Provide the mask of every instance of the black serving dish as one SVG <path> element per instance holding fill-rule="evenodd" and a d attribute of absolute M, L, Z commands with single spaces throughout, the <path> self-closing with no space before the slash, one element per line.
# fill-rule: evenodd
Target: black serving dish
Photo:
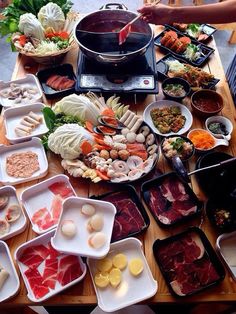
<path fill-rule="evenodd" d="M 191 38 L 192 38 L 201 42 L 206 42 L 211 39 L 212 39 L 212 35 L 218 30 L 216 28 L 208 24 L 201 24 L 201 29 L 202 27 L 201 34 L 207 35 L 208 37 L 204 38 L 206 39 L 200 40 L 190 35 L 189 35 L 187 31 L 184 31 L 173 25 L 170 25 L 171 27 L 176 29 L 176 30 L 181 32 L 185 35 L 186 35 Z"/>
<path fill-rule="evenodd" d="M 157 36 L 154 39 L 154 44 L 162 49 L 163 51 L 172 53 L 173 55 L 181 59 L 194 66 L 203 66 L 203 65 L 214 51 L 214 49 L 209 47 L 202 43 L 194 39 L 193 39 L 186 35 L 178 31 L 174 28 L 170 26 L 166 26 L 163 32 L 162 32 Z M 170 30 L 174 31 L 177 33 L 178 37 L 182 37 L 185 36 L 190 38 L 191 40 L 191 44 L 193 44 L 199 47 L 201 54 L 201 55 L 197 60 L 193 61 L 192 61 L 188 59 L 184 56 L 184 53 L 177 53 L 173 51 L 169 48 L 161 44 L 161 40 L 164 35 L 165 35 L 166 31 L 170 31 Z"/>
<path fill-rule="evenodd" d="M 234 230 L 236 230 L 236 198 L 229 196 L 230 197 L 220 198 L 209 198 L 206 204 L 206 213 L 208 218 L 211 223 L 218 231 L 222 233 L 225 232 L 230 232 Z"/>
<path fill-rule="evenodd" d="M 196 177 L 200 186 L 203 191 L 208 197 L 216 199 L 221 199 L 230 196 L 231 193 L 236 194 L 236 163 L 232 162 L 227 165 L 222 166 L 206 170 L 195 174 Z M 216 164 L 223 161 L 227 160 L 234 157 L 230 155 L 222 152 L 210 152 L 201 156 L 197 161 L 196 165 L 196 169 L 205 167 Z"/>
<path fill-rule="evenodd" d="M 175 235 L 162 240 L 158 239 L 153 243 L 153 251 L 156 261 L 169 288 L 172 294 L 177 297 L 185 297 L 196 294 L 220 283 L 225 278 L 225 271 L 223 266 L 217 255 L 203 231 L 197 227 L 190 227 L 190 228 L 181 233 Z M 181 284 L 177 285 L 182 288 L 179 290 L 174 288 L 173 282 L 177 281 Z M 193 246 L 191 239 L 198 240 L 194 243 L 202 250 Z"/>
<path fill-rule="evenodd" d="M 166 99 L 169 99 L 175 101 L 180 102 L 186 97 L 190 94 L 191 90 L 191 87 L 187 81 L 183 79 L 178 77 L 173 77 L 175 78 L 168 78 L 163 81 L 162 86 L 162 90 L 164 95 Z M 167 84 L 178 84 L 182 86 L 185 92 L 185 95 L 183 96 L 172 96 L 165 91 L 165 86 L 166 88 Z"/>
<path fill-rule="evenodd" d="M 112 242 L 114 242 L 128 237 L 135 236 L 143 232 L 148 228 L 150 224 L 150 220 L 148 215 L 134 187 L 130 185 L 123 185 L 122 187 L 115 191 L 107 193 L 100 195 L 90 197 L 92 198 L 110 202 L 116 206 L 117 211 L 114 224 L 112 238 Z M 123 204 L 122 199 L 126 198 L 131 200 L 135 204 L 140 215 L 139 218 L 142 217 L 143 224 L 140 228 L 135 224 L 129 223 L 129 218 L 127 214 L 124 215 L 126 219 L 119 219 L 119 216 L 123 216 L 120 213 L 127 204 L 127 202 Z M 122 226 L 123 221 L 127 222 L 126 230 L 128 234 L 126 235 L 115 236 L 114 232 L 115 228 L 119 227 L 118 223 Z M 120 197 L 122 202 L 118 206 L 118 201 L 112 201 L 116 197 Z M 134 218 L 134 212 L 129 212 Z M 122 210 L 120 211 L 119 206 Z M 117 220 L 117 225 L 115 224 Z"/>
<path fill-rule="evenodd" d="M 73 68 L 71 64 L 63 64 L 54 67 L 45 69 L 38 71 L 36 75 L 38 78 L 45 96 L 49 99 L 60 97 L 63 97 L 68 95 L 74 93 L 75 89 L 76 79 L 76 77 L 74 73 Z M 46 82 L 51 75 L 57 75 L 66 76 L 70 79 L 75 81 L 75 83 L 73 87 L 66 89 L 58 91 L 46 85 Z"/>
<path fill-rule="evenodd" d="M 192 218 L 197 216 L 201 211 L 202 207 L 202 203 L 197 197 L 193 191 L 188 184 L 180 179 L 175 172 L 170 172 L 148 181 L 142 184 L 141 189 L 141 195 L 144 200 L 146 205 L 156 221 L 161 227 L 169 227 L 180 223 L 188 220 Z M 160 188 L 165 180 L 170 180 L 171 184 L 168 186 L 173 186 L 173 183 L 182 185 L 179 187 L 184 188 L 185 193 L 189 196 L 187 200 L 179 191 L 178 197 L 178 201 L 177 198 L 172 201 L 169 200 L 170 198 L 164 196 Z M 153 193 L 155 197 L 155 194 L 159 202 L 158 204 L 159 208 L 155 205 L 155 210 L 159 210 L 159 212 L 155 212 L 152 208 L 151 201 L 151 195 L 150 190 L 154 188 Z M 187 214 L 187 210 L 192 207 L 196 205 L 196 210 Z M 180 214 L 182 210 L 184 214 Z M 189 205 L 188 200 L 190 203 Z"/>
<path fill-rule="evenodd" d="M 166 61 L 174 61 L 176 60 L 180 62 L 181 63 L 185 64 L 188 63 L 184 61 L 180 59 L 179 59 L 171 54 L 167 54 L 167 55 L 158 61 L 157 60 L 156 66 L 158 74 L 158 78 L 159 78 L 162 80 L 169 78 L 168 73 L 168 66 L 166 63 Z M 221 80 L 215 78 L 206 84 L 205 84 L 200 87 L 191 87 L 192 91 L 200 89 L 198 88 L 211 89 L 215 89 L 216 84 Z"/>

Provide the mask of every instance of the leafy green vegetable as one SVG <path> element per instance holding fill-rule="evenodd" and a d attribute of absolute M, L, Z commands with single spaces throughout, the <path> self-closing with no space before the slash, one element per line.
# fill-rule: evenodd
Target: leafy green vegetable
<path fill-rule="evenodd" d="M 185 140 L 181 138 L 177 138 L 176 141 L 171 143 L 172 147 L 173 145 L 173 150 L 174 148 L 177 152 L 181 152 L 183 149 L 183 144 L 185 141 Z"/>
<path fill-rule="evenodd" d="M 49 130 L 52 130 L 54 127 L 56 119 L 56 116 L 52 109 L 48 107 L 44 107 L 42 110 L 44 116 L 45 122 Z"/>
<path fill-rule="evenodd" d="M 53 0 L 49 1 L 45 0 L 13 0 L 11 4 L 2 11 L 2 15 L 6 18 L 0 20 L 0 34 L 2 37 L 4 36 L 15 32 L 18 31 L 18 27 L 20 16 L 25 13 L 31 13 L 37 16 L 38 13 L 41 8 L 49 2 L 52 2 L 57 4 L 62 10 L 65 15 L 67 15 L 73 4 L 70 0 Z"/>

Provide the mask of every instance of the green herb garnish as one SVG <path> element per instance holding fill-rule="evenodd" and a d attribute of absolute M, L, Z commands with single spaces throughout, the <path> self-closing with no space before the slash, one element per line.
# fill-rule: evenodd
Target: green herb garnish
<path fill-rule="evenodd" d="M 171 143 L 172 147 L 173 145 L 173 150 L 174 148 L 177 152 L 181 152 L 183 149 L 183 145 L 185 141 L 185 140 L 181 138 L 177 138 L 176 141 Z"/>

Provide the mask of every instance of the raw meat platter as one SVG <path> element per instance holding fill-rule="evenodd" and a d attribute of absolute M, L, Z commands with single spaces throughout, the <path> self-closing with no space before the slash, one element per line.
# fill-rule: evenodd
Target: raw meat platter
<path fill-rule="evenodd" d="M 114 205 L 108 202 L 78 197 L 69 197 L 63 204 L 63 210 L 54 236 L 51 241 L 53 247 L 61 252 L 96 258 L 102 258 L 107 254 L 110 248 L 110 243 L 116 209 Z"/>
<path fill-rule="evenodd" d="M 6 138 L 13 144 L 27 140 L 31 139 L 34 135 L 40 137 L 44 134 L 48 132 L 48 129 L 45 123 L 43 115 L 41 111 L 45 106 L 41 103 L 35 103 L 35 104 L 19 107 L 6 109 L 3 114 L 4 119 L 4 123 L 6 131 Z M 26 120 L 27 118 L 33 121 L 29 114 L 31 111 L 40 119 L 40 123 L 36 121 L 37 125 L 32 129 L 26 126 L 28 125 L 34 125 L 27 121 Z M 22 134 L 17 135 L 17 129 L 21 131 Z M 22 120 L 25 124 L 27 125 L 22 125 Z M 19 129 L 20 126 L 24 129 Z"/>
<path fill-rule="evenodd" d="M 41 234 L 51 229 L 56 227 L 62 210 L 62 204 L 65 199 L 71 196 L 75 196 L 76 194 L 71 184 L 70 183 L 69 178 L 65 175 L 57 175 L 37 184 L 30 187 L 23 191 L 20 197 L 22 203 L 26 211 L 32 225 L 32 228 L 36 233 Z"/>
<path fill-rule="evenodd" d="M 0 188 L 1 209 L 0 212 L 0 239 L 5 240 L 10 238 L 24 231 L 27 221 L 24 213 L 18 201 L 15 188 L 11 186 L 5 186 Z"/>
<path fill-rule="evenodd" d="M 52 230 L 40 236 L 21 245 L 15 252 L 15 257 L 28 292 L 28 298 L 34 302 L 41 302 L 68 288 L 82 280 L 86 273 L 86 266 L 82 261 L 81 257 L 72 255 L 65 255 L 53 249 L 50 242 L 51 238 L 54 234 L 55 230 Z"/>
<path fill-rule="evenodd" d="M 223 280 L 225 276 L 225 270 L 217 255 L 202 230 L 196 227 L 192 227 L 183 232 L 165 239 L 163 240 L 156 240 L 153 245 L 154 256 L 167 283 L 171 292 L 176 296 L 181 297 L 192 295 L 217 284 Z"/>
<path fill-rule="evenodd" d="M 48 169 L 48 163 L 44 148 L 39 138 L 34 137 L 29 141 L 8 146 L 4 145 L 0 146 L 0 180 L 2 184 L 7 185 L 15 185 L 21 183 L 26 182 L 44 177 L 47 173 Z M 19 156 L 23 154 L 28 154 L 32 155 L 37 156 L 37 161 L 38 167 L 31 175 L 23 176 L 21 175 L 17 177 L 15 175 L 15 170 L 12 176 L 7 173 L 7 160 L 12 157 L 17 155 Z M 29 169 L 32 170 L 32 164 L 21 157 L 16 161 L 20 162 Z M 11 165 L 15 163 L 13 162 Z"/>
<path fill-rule="evenodd" d="M 224 262 L 228 269 L 233 279 L 236 281 L 236 235 L 236 231 L 234 231 L 234 232 L 222 234 L 217 238 L 216 245 L 217 251 L 219 252 L 220 256 Z"/>
<path fill-rule="evenodd" d="M 7 82 L 0 81 L 0 102 L 2 106 L 6 108 L 13 107 L 18 107 L 24 105 L 29 105 L 29 103 L 34 104 L 32 103 L 41 102 L 43 94 L 38 80 L 36 76 L 32 74 L 28 74 L 23 78 Z"/>
<path fill-rule="evenodd" d="M 214 51 L 215 50 L 202 43 L 185 35 L 171 27 L 172 26 L 166 26 L 163 32 L 162 32 L 157 36 L 154 39 L 154 44 L 159 47 L 163 50 L 168 53 L 170 52 L 177 57 L 186 61 L 194 66 L 201 66 L 207 61 L 210 56 Z M 185 39 L 189 39 L 188 43 L 185 44 L 189 45 L 192 45 L 197 49 L 198 57 L 194 57 L 189 58 L 185 55 L 186 49 L 185 47 L 185 51 L 178 52 L 168 45 L 167 42 L 164 43 L 163 39 L 166 34 L 166 33 L 171 32 L 171 36 L 173 36 L 173 32 L 175 35 L 173 38 L 173 45 L 175 40 L 176 35 L 177 39 L 183 38 L 184 37 Z"/>
<path fill-rule="evenodd" d="M 112 242 L 136 235 L 144 231 L 149 227 L 150 221 L 145 209 L 140 200 L 134 188 L 130 185 L 123 185 L 119 190 L 101 195 L 92 197 L 110 202 L 116 207 L 117 212 L 115 218 L 112 235 Z"/>
<path fill-rule="evenodd" d="M 171 226 L 175 224 L 186 220 L 197 215 L 200 211 L 202 207 L 202 202 L 198 200 L 197 196 L 194 193 L 188 184 L 179 179 L 175 172 L 171 172 L 154 179 L 146 182 L 142 184 L 141 190 L 142 196 L 148 208 L 159 225 L 164 226 Z"/>
<path fill-rule="evenodd" d="M 121 282 L 116 286 L 114 282 L 112 287 L 111 283 L 105 287 L 101 288 L 96 284 L 95 277 L 97 273 L 98 264 L 102 262 L 89 258 L 87 262 L 93 282 L 98 301 L 98 305 L 104 312 L 112 312 L 152 297 L 157 291 L 158 286 L 156 281 L 154 279 L 142 250 L 142 244 L 137 238 L 128 238 L 111 244 L 111 247 L 106 259 L 114 261 L 115 256 L 122 255 L 127 261 L 126 265 L 119 266 L 121 269 Z M 130 270 L 130 264 L 132 260 L 139 260 L 143 267 L 140 273 L 133 275 Z M 105 263 L 106 268 L 108 263 Z"/>
<path fill-rule="evenodd" d="M 169 74 L 169 68 L 168 63 L 170 62 L 174 62 L 178 61 L 180 63 L 184 65 L 187 64 L 186 61 L 181 60 L 171 54 L 168 54 L 156 62 L 156 66 L 158 74 L 158 78 L 163 79 L 163 80 L 173 76 L 171 76 L 172 73 Z M 197 83 L 201 86 L 197 87 L 189 82 L 193 90 L 200 88 L 200 87 L 208 89 L 213 89 L 220 80 L 216 78 L 212 77 L 214 78 L 209 79 L 207 83 L 206 82 L 196 81 L 196 76 L 194 82 L 194 75 L 195 73 L 191 76 L 192 82 L 193 80 L 195 85 Z M 188 70 L 185 75 L 186 76 L 179 76 L 185 79 L 191 74 Z M 199 68 L 195 68 L 201 71 L 204 71 Z"/>
<path fill-rule="evenodd" d="M 4 301 L 16 295 L 19 290 L 20 286 L 20 284 L 18 276 L 12 259 L 11 256 L 8 246 L 5 242 L 1 241 L 0 242 L 0 294 L 0 302 Z"/>

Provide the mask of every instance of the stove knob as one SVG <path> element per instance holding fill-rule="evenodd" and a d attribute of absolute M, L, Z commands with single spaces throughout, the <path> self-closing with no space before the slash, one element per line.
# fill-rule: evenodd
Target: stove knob
<path fill-rule="evenodd" d="M 142 82 L 146 85 L 149 85 L 150 83 L 151 82 L 147 79 L 146 79 Z"/>

